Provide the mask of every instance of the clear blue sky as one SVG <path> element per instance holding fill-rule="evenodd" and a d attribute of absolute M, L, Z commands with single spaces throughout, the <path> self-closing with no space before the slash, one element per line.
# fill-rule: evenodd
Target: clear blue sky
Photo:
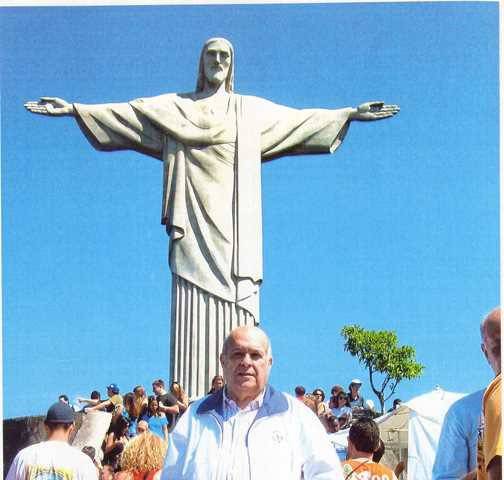
<path fill-rule="evenodd" d="M 271 337 L 275 357 L 271 383 L 289 392 L 299 383 L 309 389 L 347 383 L 356 376 L 364 380 L 363 394 L 373 400 L 365 370 L 343 350 L 342 325 L 357 324 L 369 329 L 395 329 L 401 342 L 415 346 L 418 360 L 426 366 L 422 379 L 400 383 L 396 395 L 406 400 L 440 385 L 448 391 L 469 392 L 486 386 L 492 374 L 480 351 L 478 325 L 483 314 L 499 303 L 499 196 L 498 3 L 448 3 L 378 4 L 1 8 L 1 94 L 4 417 L 43 413 L 61 392 L 73 398 L 116 381 L 124 393 L 140 382 L 148 386 L 155 377 L 168 377 L 170 274 L 167 263 L 167 237 L 160 223 L 162 163 L 133 152 L 99 153 L 90 146 L 72 118 L 52 118 L 30 115 L 22 103 L 46 95 L 83 103 L 115 102 L 194 88 L 200 46 L 210 36 L 225 36 L 234 43 L 236 54 L 235 89 L 240 93 L 257 95 L 288 106 L 338 108 L 376 99 L 400 104 L 402 113 L 389 121 L 352 124 L 342 147 L 333 155 L 288 157 L 263 165 L 264 277 L 262 292 L 262 325 Z"/>

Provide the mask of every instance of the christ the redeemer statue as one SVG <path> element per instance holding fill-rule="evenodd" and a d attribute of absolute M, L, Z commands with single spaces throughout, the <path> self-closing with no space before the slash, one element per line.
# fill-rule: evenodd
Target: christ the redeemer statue
<path fill-rule="evenodd" d="M 345 108 L 336 110 L 288 108 L 257 97 L 237 95 L 233 91 L 234 50 L 230 42 L 221 37 L 206 41 L 201 53 L 196 92 L 181 94 L 168 94 L 121 103 L 95 105 L 71 104 L 59 98 L 43 97 L 37 102 L 28 102 L 24 105 L 30 112 L 53 116 L 73 116 L 92 145 L 99 150 L 134 150 L 162 161 L 164 165 L 162 212 L 161 221 L 170 237 L 169 262 L 172 274 L 171 347 L 170 359 L 171 379 L 179 380 L 193 398 L 207 393 L 211 377 L 220 372 L 219 355 L 223 341 L 232 328 L 241 325 L 253 325 L 259 323 L 259 291 L 262 275 L 261 162 L 286 155 L 334 152 L 342 142 L 351 120 L 382 120 L 396 114 L 400 107 L 379 102 L 364 103 L 357 108 Z"/>

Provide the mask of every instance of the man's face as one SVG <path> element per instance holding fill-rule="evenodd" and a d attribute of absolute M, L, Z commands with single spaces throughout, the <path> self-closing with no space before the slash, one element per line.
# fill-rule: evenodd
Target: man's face
<path fill-rule="evenodd" d="M 210 43 L 207 47 L 204 53 L 203 58 L 204 74 L 207 81 L 211 86 L 219 86 L 226 80 L 229 70 L 231 62 L 231 53 L 229 47 L 223 41 L 217 40 L 217 41 Z"/>
<path fill-rule="evenodd" d="M 268 380 L 270 368 L 272 364 L 272 359 L 267 350 L 267 340 L 260 331 L 252 329 L 239 329 L 234 332 L 232 338 L 229 339 L 227 348 L 225 353 L 221 354 L 221 363 L 228 390 L 229 395 L 236 400 L 240 400 L 247 399 L 251 400 L 258 396 L 265 387 Z"/>
<path fill-rule="evenodd" d="M 494 309 L 486 318 L 482 327 L 482 341 L 481 348 L 488 362 L 496 375 L 501 372 L 501 320 L 500 309 Z"/>
<path fill-rule="evenodd" d="M 152 387 L 153 391 L 155 395 L 159 395 L 162 394 L 162 387 L 158 384 L 153 384 Z"/>
<path fill-rule="evenodd" d="M 500 354 L 500 336 L 492 336 L 486 335 L 483 337 L 483 341 L 481 345 L 481 348 L 488 362 L 496 374 L 499 372 L 501 355 Z"/>

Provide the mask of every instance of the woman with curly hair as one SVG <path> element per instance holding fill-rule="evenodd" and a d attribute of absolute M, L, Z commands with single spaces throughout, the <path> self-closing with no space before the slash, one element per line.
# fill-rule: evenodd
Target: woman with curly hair
<path fill-rule="evenodd" d="M 159 480 L 161 473 L 166 452 L 167 444 L 160 437 L 148 431 L 137 436 L 131 441 L 127 445 L 122 454 L 121 461 L 121 471 L 115 476 L 115 480 Z"/>

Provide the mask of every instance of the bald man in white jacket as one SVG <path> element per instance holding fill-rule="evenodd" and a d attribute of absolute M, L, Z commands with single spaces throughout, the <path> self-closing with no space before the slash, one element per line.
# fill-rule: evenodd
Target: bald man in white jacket
<path fill-rule="evenodd" d="M 343 480 L 340 463 L 325 431 L 317 417 L 304 405 L 291 396 L 276 391 L 267 383 L 272 362 L 270 342 L 265 333 L 257 327 L 239 327 L 231 332 L 225 341 L 220 359 L 227 385 L 223 389 L 192 404 L 180 420 L 170 437 L 169 447 L 161 480 L 175 479 L 256 480 L 272 479 Z"/>

